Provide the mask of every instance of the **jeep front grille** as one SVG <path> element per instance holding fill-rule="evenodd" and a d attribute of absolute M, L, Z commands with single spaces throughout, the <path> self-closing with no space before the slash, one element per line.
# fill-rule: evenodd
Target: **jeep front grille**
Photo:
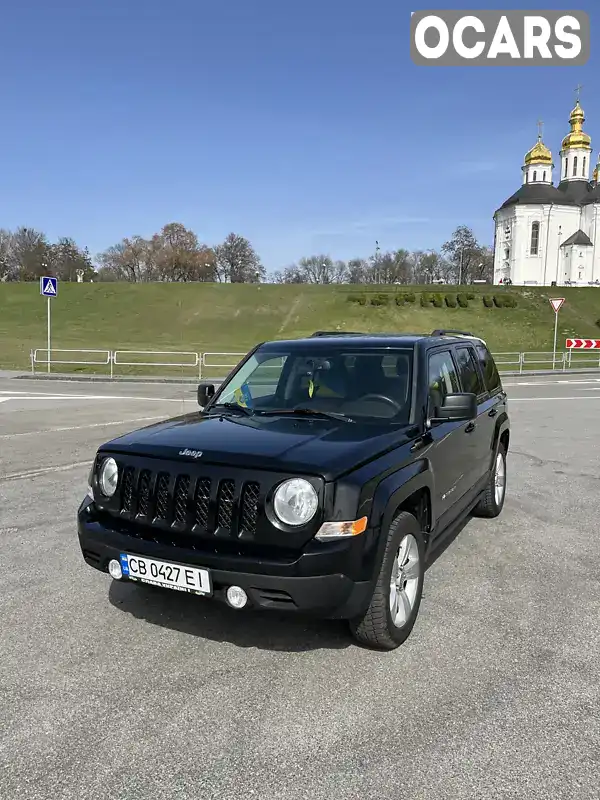
<path fill-rule="evenodd" d="M 214 479 L 207 477 L 194 477 L 188 474 L 172 474 L 165 471 L 153 472 L 148 469 L 137 470 L 131 466 L 125 466 L 122 476 L 118 508 L 121 516 L 152 526 L 163 527 L 168 526 L 178 530 L 209 534 L 221 537 L 237 537 L 252 538 L 256 533 L 261 506 L 261 491 L 258 482 L 234 480 L 230 478 Z"/>

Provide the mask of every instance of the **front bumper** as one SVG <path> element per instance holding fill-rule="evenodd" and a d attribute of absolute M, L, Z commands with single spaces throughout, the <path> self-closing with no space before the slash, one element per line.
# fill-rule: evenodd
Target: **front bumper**
<path fill-rule="evenodd" d="M 88 565 L 102 572 L 107 572 L 110 559 L 118 560 L 121 553 L 151 557 L 156 559 L 206 568 L 210 571 L 213 590 L 212 598 L 224 602 L 228 586 L 236 585 L 244 589 L 250 601 L 248 607 L 257 609 L 300 612 L 332 619 L 350 619 L 363 614 L 369 603 L 373 585 L 370 580 L 357 579 L 356 570 L 360 568 L 365 541 L 343 540 L 325 548 L 319 553 L 303 553 L 295 560 L 267 561 L 263 558 L 238 558 L 166 545 L 138 538 L 110 528 L 95 518 L 89 503 L 83 502 L 78 514 L 78 535 L 83 558 Z"/>

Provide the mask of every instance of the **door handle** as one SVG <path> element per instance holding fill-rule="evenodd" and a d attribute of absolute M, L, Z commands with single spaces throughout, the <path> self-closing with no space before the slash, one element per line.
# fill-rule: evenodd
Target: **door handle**
<path fill-rule="evenodd" d="M 466 433 L 470 433 L 474 431 L 476 427 L 476 425 L 474 422 L 470 422 L 464 429 Z"/>
<path fill-rule="evenodd" d="M 492 408 L 488 413 L 489 418 L 490 417 L 494 417 L 498 414 L 498 410 L 496 408 Z"/>

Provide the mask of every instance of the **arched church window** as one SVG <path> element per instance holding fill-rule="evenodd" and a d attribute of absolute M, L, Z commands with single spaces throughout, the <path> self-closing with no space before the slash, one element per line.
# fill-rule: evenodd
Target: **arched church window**
<path fill-rule="evenodd" d="M 546 182 L 546 177 L 547 173 L 548 172 L 544 171 L 543 176 L 543 181 Z"/>
<path fill-rule="evenodd" d="M 567 157 L 565 160 L 565 165 L 564 176 L 565 178 L 568 177 L 568 167 L 569 161 Z"/>
<path fill-rule="evenodd" d="M 534 171 L 533 174 L 533 181 L 536 182 L 537 180 L 537 171 Z"/>
<path fill-rule="evenodd" d="M 575 176 L 577 175 L 577 169 L 578 159 L 576 155 L 574 158 L 573 168 L 573 172 L 572 175 Z"/>
<path fill-rule="evenodd" d="M 530 251 L 531 255 L 538 255 L 539 245 L 539 241 L 540 223 L 536 221 L 532 223 L 531 232 L 531 236 Z"/>
<path fill-rule="evenodd" d="M 583 162 L 583 169 L 582 171 L 584 178 L 586 173 L 586 168 L 587 162 L 586 157 L 584 157 Z"/>

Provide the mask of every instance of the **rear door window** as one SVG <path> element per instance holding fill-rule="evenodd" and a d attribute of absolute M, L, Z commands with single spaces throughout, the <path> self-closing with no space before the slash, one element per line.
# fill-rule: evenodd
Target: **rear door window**
<path fill-rule="evenodd" d="M 502 390 L 502 385 L 500 376 L 495 362 L 488 349 L 483 344 L 477 344 L 476 349 L 478 358 L 485 381 L 487 389 L 492 395 L 499 394 Z"/>
<path fill-rule="evenodd" d="M 456 350 L 457 364 L 463 391 L 474 394 L 479 398 L 486 394 L 486 390 L 476 363 L 473 349 L 469 347 L 458 347 Z"/>

